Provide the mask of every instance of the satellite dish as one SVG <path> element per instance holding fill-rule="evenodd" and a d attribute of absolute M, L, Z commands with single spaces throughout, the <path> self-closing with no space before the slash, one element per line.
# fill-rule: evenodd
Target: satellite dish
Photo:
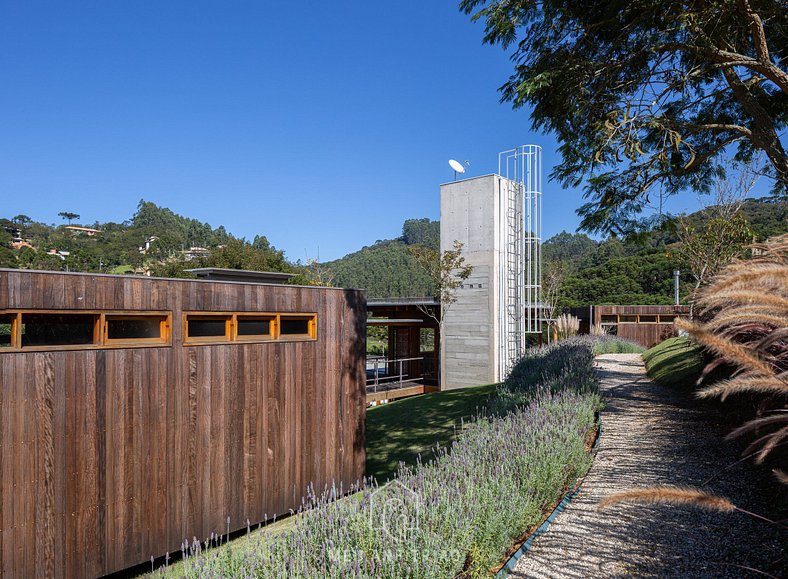
<path fill-rule="evenodd" d="M 457 173 L 463 174 L 465 171 L 465 167 L 459 162 L 451 158 L 448 162 L 451 168 Z"/>

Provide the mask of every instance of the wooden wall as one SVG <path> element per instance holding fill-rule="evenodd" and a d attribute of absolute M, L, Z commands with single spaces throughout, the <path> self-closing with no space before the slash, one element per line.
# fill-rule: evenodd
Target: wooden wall
<path fill-rule="evenodd" d="M 668 323 L 617 323 L 616 328 L 616 335 L 622 338 L 633 341 L 647 348 L 651 347 L 672 336 L 676 335 L 672 321 Z M 594 325 L 600 325 L 603 316 L 617 315 L 622 316 L 655 316 L 662 315 L 677 316 L 688 315 L 688 306 L 675 306 L 671 305 L 625 306 L 599 305 L 601 306 L 593 306 Z"/>
<path fill-rule="evenodd" d="M 0 309 L 164 310 L 173 312 L 173 345 L 149 348 L 0 353 L 0 472 L 2 480 L 0 507 L 0 569 L 5 577 L 87 577 L 110 573 L 180 549 L 182 540 L 227 531 L 227 518 L 233 531 L 298 506 L 308 484 L 354 483 L 364 475 L 364 437 L 365 397 L 364 345 L 366 309 L 364 293 L 351 290 L 0 270 Z M 318 312 L 317 341 L 182 346 L 181 310 Z"/>

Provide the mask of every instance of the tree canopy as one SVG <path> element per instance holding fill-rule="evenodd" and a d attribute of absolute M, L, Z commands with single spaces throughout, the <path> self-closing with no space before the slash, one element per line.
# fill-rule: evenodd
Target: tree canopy
<path fill-rule="evenodd" d="M 513 48 L 514 72 L 501 88 L 502 98 L 517 107 L 531 105 L 533 128 L 553 132 L 559 141 L 562 160 L 551 175 L 567 186 L 579 186 L 584 182 L 588 202 L 578 209 L 584 230 L 606 233 L 629 233 L 643 227 L 642 213 L 649 207 L 660 207 L 664 198 L 690 188 L 705 193 L 730 157 L 743 161 L 766 157 L 765 172 L 774 178 L 775 191 L 784 194 L 788 189 L 788 157 L 779 135 L 788 122 L 788 6 L 784 0 L 716 0 L 690 3 L 674 0 L 461 0 L 461 10 L 486 23 L 484 42 Z"/>

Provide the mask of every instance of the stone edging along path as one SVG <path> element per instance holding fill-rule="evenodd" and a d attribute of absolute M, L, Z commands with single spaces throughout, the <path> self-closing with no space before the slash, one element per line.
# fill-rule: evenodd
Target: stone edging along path
<path fill-rule="evenodd" d="M 655 485 L 701 486 L 708 478 L 716 477 L 703 489 L 725 496 L 740 507 L 769 516 L 769 498 L 765 491 L 773 483 L 766 472 L 755 471 L 746 460 L 727 470 L 723 468 L 739 460 L 740 446 L 722 440 L 731 427 L 721 423 L 715 412 L 699 408 L 690 395 L 662 387 L 647 378 L 639 354 L 613 354 L 596 358 L 605 405 L 602 415 L 604 427 L 595 461 L 580 489 L 562 513 L 555 517 L 549 530 L 535 540 L 532 549 L 519 559 L 509 578 L 538 577 L 733 577 L 760 576 L 747 568 L 780 575 L 781 547 L 785 539 L 778 528 L 737 513 L 710 512 L 691 507 L 664 505 L 618 505 L 601 512 L 596 506 L 602 497 L 622 490 Z"/>

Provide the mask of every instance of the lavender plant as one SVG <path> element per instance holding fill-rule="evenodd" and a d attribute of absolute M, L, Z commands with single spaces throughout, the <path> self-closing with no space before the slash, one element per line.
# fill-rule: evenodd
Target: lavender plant
<path fill-rule="evenodd" d="M 553 347 L 529 352 L 499 393 L 487 415 L 467 425 L 461 437 L 448 449 L 435 449 L 435 461 L 401 469 L 394 481 L 382 487 L 370 480 L 359 484 L 353 497 L 334 501 L 345 489 L 323 489 L 320 495 L 311 490 L 302 507 L 303 513 L 292 530 L 269 539 L 259 533 L 239 550 L 229 546 L 200 553 L 191 548 L 185 550 L 186 559 L 172 574 L 188 577 L 286 577 L 291 578 L 400 577 L 486 577 L 515 538 L 539 522 L 543 514 L 574 480 L 588 470 L 592 458 L 585 452 L 585 440 L 600 404 L 593 372 L 591 348 L 587 342 L 569 340 Z"/>

